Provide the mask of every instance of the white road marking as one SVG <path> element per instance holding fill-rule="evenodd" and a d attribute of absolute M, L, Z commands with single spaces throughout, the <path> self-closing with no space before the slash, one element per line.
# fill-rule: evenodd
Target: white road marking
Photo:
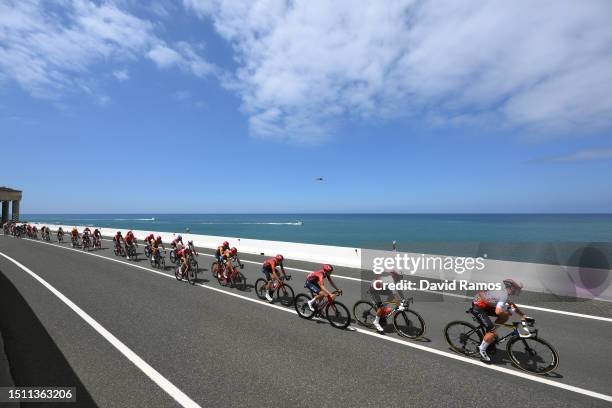
<path fill-rule="evenodd" d="M 46 281 L 21 263 L 1 252 L 0 255 L 10 261 L 39 282 L 71 309 L 98 333 L 146 375 L 183 407 L 196 408 L 201 407 L 174 385 L 117 338 L 78 306 Z"/>
<path fill-rule="evenodd" d="M 405 341 L 388 336 L 382 336 L 374 332 L 359 328 L 353 328 L 355 332 L 374 337 L 380 340 L 392 342 L 403 346 L 408 347 L 471 364 L 482 368 L 491 370 L 543 384 L 587 396 L 603 400 L 608 402 L 612 402 L 612 396 L 600 393 L 582 388 L 558 382 L 526 373 L 502 367 L 487 364 L 475 359 L 444 351 Z M 173 275 L 168 274 L 121 260 L 110 258 L 105 256 L 46 242 L 27 239 L 30 241 L 53 246 L 87 255 L 94 256 L 140 269 L 160 275 L 169 278 L 176 279 Z M 295 310 L 272 304 L 221 289 L 197 283 L 197 286 L 237 298 L 293 314 L 298 314 Z"/>

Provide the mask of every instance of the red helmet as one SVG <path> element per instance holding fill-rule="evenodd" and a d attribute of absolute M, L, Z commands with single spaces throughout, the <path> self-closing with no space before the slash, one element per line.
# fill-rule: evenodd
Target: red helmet
<path fill-rule="evenodd" d="M 284 259 L 283 255 L 279 254 L 278 255 L 277 254 L 275 258 L 278 262 L 282 262 Z"/>
<path fill-rule="evenodd" d="M 236 254 L 237 252 L 237 248 L 233 247 L 232 247 L 230 251 L 232 255 L 233 254 Z"/>
<path fill-rule="evenodd" d="M 324 265 L 323 266 L 323 271 L 327 273 L 332 273 L 333 271 L 333 266 L 329 265 L 330 264 L 326 264 Z"/>
<path fill-rule="evenodd" d="M 229 247 L 229 242 L 228 241 L 224 241 L 223 244 L 224 247 Z"/>
<path fill-rule="evenodd" d="M 161 241 L 162 239 L 162 237 L 161 236 L 157 236 L 156 239 L 157 241 Z"/>

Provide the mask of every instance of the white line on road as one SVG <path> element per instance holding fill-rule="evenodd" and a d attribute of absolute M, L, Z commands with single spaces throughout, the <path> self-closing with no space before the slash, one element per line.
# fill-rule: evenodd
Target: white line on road
<path fill-rule="evenodd" d="M 78 306 L 46 281 L 21 263 L 1 252 L 0 255 L 13 263 L 34 278 L 51 292 L 72 310 L 113 346 L 162 389 L 167 393 L 183 407 L 200 408 L 200 406 L 174 385 L 117 338 Z"/>
<path fill-rule="evenodd" d="M 491 370 L 543 384 L 587 396 L 603 400 L 608 402 L 612 402 L 612 396 L 551 380 L 526 373 L 502 367 L 487 364 L 475 359 L 409 342 L 388 336 L 382 336 L 374 332 L 358 328 L 353 328 L 356 332 L 373 337 L 380 340 L 393 342 L 403 346 L 408 347 L 471 364 L 482 368 Z M 37 240 L 28 240 L 30 241 L 53 246 L 83 254 L 97 257 L 154 273 L 169 278 L 175 279 L 174 276 L 162 272 L 121 260 L 110 258 L 105 256 L 46 242 L 42 242 Z M 237 298 L 293 314 L 298 314 L 295 310 L 272 304 L 221 289 L 201 284 L 197 284 L 197 286 Z"/>

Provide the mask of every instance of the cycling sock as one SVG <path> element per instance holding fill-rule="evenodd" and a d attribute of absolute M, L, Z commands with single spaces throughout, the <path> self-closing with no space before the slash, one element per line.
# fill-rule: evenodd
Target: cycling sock
<path fill-rule="evenodd" d="M 491 343 L 489 342 L 487 342 L 483 340 L 479 347 L 480 350 L 486 350 L 487 348 Z"/>

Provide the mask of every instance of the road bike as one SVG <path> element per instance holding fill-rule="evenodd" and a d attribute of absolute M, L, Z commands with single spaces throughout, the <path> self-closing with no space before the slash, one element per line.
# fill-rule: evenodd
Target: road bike
<path fill-rule="evenodd" d="M 149 243 L 146 243 L 144 249 L 144 255 L 147 259 L 151 258 L 152 250 L 151 252 L 151 247 Z"/>
<path fill-rule="evenodd" d="M 187 270 L 185 271 L 181 270 L 183 269 L 182 265 L 178 266 L 175 271 L 175 276 L 177 280 L 181 281 L 184 279 L 188 281 L 191 285 L 194 285 L 196 280 L 196 274 L 190 266 L 191 265 L 187 264 Z"/>
<path fill-rule="evenodd" d="M 492 356 L 497 350 L 496 345 L 506 342 L 506 350 L 512 364 L 521 370 L 542 375 L 550 372 L 558 366 L 559 360 L 558 353 L 550 343 L 539 337 L 538 330 L 534 328 L 535 319 L 527 318 L 522 321 L 503 324 L 496 324 L 497 327 L 510 328 L 510 332 L 501 337 L 497 336 L 496 341 L 488 347 L 487 353 Z M 446 340 L 453 350 L 467 356 L 476 356 L 479 352 L 479 347 L 486 332 L 486 327 L 479 321 L 474 310 L 471 308 L 465 312 L 471 314 L 473 319 L 478 322 L 478 326 L 464 321 L 453 321 L 447 324 L 444 331 Z"/>
<path fill-rule="evenodd" d="M 285 282 L 291 279 L 291 275 L 283 276 L 281 275 L 278 280 L 274 280 L 271 287 L 270 292 L 272 294 L 273 302 L 276 302 L 288 307 L 293 305 L 295 300 L 295 296 L 293 288 Z M 263 300 L 267 300 L 266 295 L 267 283 L 266 279 L 260 278 L 255 281 L 255 290 L 258 297 Z"/>
<path fill-rule="evenodd" d="M 137 249 L 136 251 L 137 246 L 134 242 L 133 244 L 128 244 L 126 245 L 127 249 L 126 250 L 127 254 L 127 258 L 131 260 L 137 261 L 138 254 L 137 253 Z"/>
<path fill-rule="evenodd" d="M 126 255 L 125 251 L 123 247 L 120 242 L 115 241 L 114 244 L 114 254 L 117 256 L 125 257 Z"/>
<path fill-rule="evenodd" d="M 244 268 L 243 264 L 239 263 L 236 257 L 232 257 L 227 261 L 229 264 L 224 265 L 216 261 L 212 263 L 211 268 L 212 273 L 221 286 L 227 286 L 234 287 L 242 291 L 246 290 L 246 278 L 243 273 L 238 270 Z M 229 265 L 229 276 L 227 273 L 227 268 Z"/>
<path fill-rule="evenodd" d="M 82 249 L 85 250 L 89 251 L 89 250 L 91 247 L 91 241 L 89 237 L 87 236 L 83 236 L 82 241 Z"/>
<path fill-rule="evenodd" d="M 96 236 L 94 236 L 93 239 L 93 248 L 97 249 L 101 249 L 102 247 L 101 242 L 101 238 Z"/>
<path fill-rule="evenodd" d="M 81 245 L 79 241 L 79 237 L 77 236 L 71 236 L 71 243 L 73 248 L 80 248 Z"/>
<path fill-rule="evenodd" d="M 301 318 L 310 319 L 317 317 L 325 318 L 334 328 L 344 329 L 348 327 L 351 321 L 350 313 L 345 305 L 335 300 L 335 296 L 339 296 L 343 293 L 340 291 L 331 292 L 333 296 L 327 296 L 321 301 L 317 302 L 314 306 L 315 311 L 312 311 L 308 305 L 308 302 L 312 299 L 314 294 L 310 290 L 310 295 L 303 293 L 297 295 L 295 299 L 295 308 L 298 314 Z"/>
<path fill-rule="evenodd" d="M 59 243 L 63 243 L 63 233 L 58 232 L 57 235 L 57 239 Z"/>
<path fill-rule="evenodd" d="M 410 309 L 410 305 L 414 303 L 413 298 L 402 299 L 399 306 L 395 301 L 387 301 L 382 303 L 387 309 L 387 313 L 380 318 L 380 325 L 384 327 L 388 324 L 388 320 L 392 320 L 395 331 L 401 336 L 412 339 L 420 338 L 424 335 L 426 328 L 425 322 L 421 315 L 414 310 Z M 376 312 L 377 308 L 373 302 L 364 300 L 357 301 L 353 308 L 353 314 L 357 322 L 361 325 L 370 328 L 374 328 L 373 322 L 376 317 Z"/>
<path fill-rule="evenodd" d="M 161 269 L 165 269 L 165 252 L 166 254 L 165 250 L 163 256 L 158 248 L 157 252 L 149 257 L 151 264 L 152 267 L 157 267 Z"/>

